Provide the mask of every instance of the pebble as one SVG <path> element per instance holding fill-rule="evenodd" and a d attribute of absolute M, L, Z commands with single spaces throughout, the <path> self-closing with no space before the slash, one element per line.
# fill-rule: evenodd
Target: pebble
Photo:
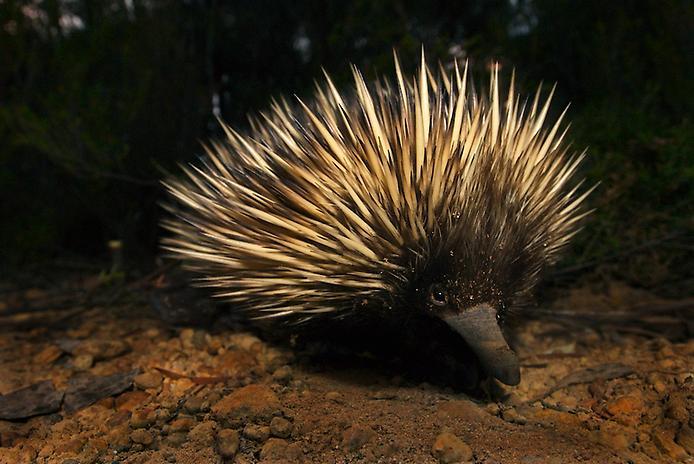
<path fill-rule="evenodd" d="M 192 396 L 187 399 L 184 404 L 184 410 L 191 414 L 196 414 L 205 410 L 207 405 L 205 401 L 201 398 L 196 396 Z"/>
<path fill-rule="evenodd" d="M 437 417 L 440 419 L 451 418 L 463 422 L 469 422 L 482 421 L 488 418 L 487 412 L 474 402 L 467 400 L 454 400 L 440 403 L 437 410 Z"/>
<path fill-rule="evenodd" d="M 120 340 L 92 340 L 86 340 L 76 347 L 73 353 L 75 356 L 84 355 L 91 355 L 95 361 L 106 360 L 114 358 L 126 353 L 131 348 L 128 344 Z"/>
<path fill-rule="evenodd" d="M 166 445 L 174 448 L 178 448 L 187 442 L 188 434 L 184 432 L 176 432 L 168 435 L 165 440 Z"/>
<path fill-rule="evenodd" d="M 436 439 L 432 447 L 432 455 L 442 464 L 448 464 L 468 462 L 472 460 L 473 456 L 472 450 L 469 445 L 452 433 L 448 432 L 442 432 Z"/>
<path fill-rule="evenodd" d="M 239 435 L 237 431 L 232 429 L 222 429 L 217 435 L 217 449 L 220 455 L 224 458 L 233 458 L 236 454 L 238 450 L 240 441 Z"/>
<path fill-rule="evenodd" d="M 189 430 L 196 425 L 196 421 L 189 417 L 180 417 L 171 422 L 170 427 L 170 431 L 174 433 L 177 432 L 183 432 Z"/>
<path fill-rule="evenodd" d="M 657 352 L 656 357 L 658 359 L 667 359 L 671 358 L 675 356 L 675 353 L 673 349 L 670 345 L 665 345 Z"/>
<path fill-rule="evenodd" d="M 253 373 L 257 371 L 257 362 L 254 356 L 247 351 L 237 350 L 228 351 L 219 356 L 217 367 L 224 375 L 235 378 L 245 376 Z"/>
<path fill-rule="evenodd" d="M 74 369 L 78 371 L 85 371 L 89 369 L 93 366 L 94 361 L 94 357 L 89 354 L 76 355 L 72 360 L 71 364 Z"/>
<path fill-rule="evenodd" d="M 342 438 L 343 447 L 353 452 L 358 450 L 367 443 L 376 437 L 376 433 L 369 426 L 353 425 L 344 431 Z"/>
<path fill-rule="evenodd" d="M 81 438 L 74 438 L 69 440 L 68 440 L 61 443 L 56 447 L 55 452 L 56 454 L 71 453 L 79 453 L 85 444 L 85 440 Z"/>
<path fill-rule="evenodd" d="M 127 450 L 130 446 L 130 439 L 129 428 L 126 426 L 118 426 L 110 431 L 107 436 L 107 441 L 112 449 L 119 451 Z"/>
<path fill-rule="evenodd" d="M 274 417 L 270 423 L 270 433 L 274 436 L 280 438 L 287 438 L 290 436 L 293 429 L 293 424 L 289 421 L 281 417 Z"/>
<path fill-rule="evenodd" d="M 682 392 L 672 392 L 670 395 L 665 407 L 666 411 L 666 416 L 675 420 L 683 424 L 689 423 L 689 413 L 687 407 L 687 402 L 686 395 Z"/>
<path fill-rule="evenodd" d="M 53 345 L 49 345 L 40 352 L 34 356 L 33 360 L 35 364 L 46 365 L 51 364 L 55 361 L 62 356 L 63 352 L 58 346 Z"/>
<path fill-rule="evenodd" d="M 250 420 L 268 420 L 274 415 L 279 412 L 281 405 L 276 395 L 268 386 L 257 384 L 252 384 L 236 390 L 223 398 L 212 407 L 212 411 L 215 416 L 221 419 L 229 421 L 237 419 Z"/>
<path fill-rule="evenodd" d="M 161 408 L 157 408 L 155 412 L 156 420 L 157 425 L 161 426 L 169 421 L 171 417 L 171 414 L 168 409 Z"/>
<path fill-rule="evenodd" d="M 266 426 L 262 426 L 253 424 L 247 424 L 244 428 L 242 433 L 244 437 L 254 441 L 262 443 L 266 441 L 270 436 L 271 431 L 270 427 Z"/>
<path fill-rule="evenodd" d="M 290 462 L 295 462 L 301 459 L 303 453 L 297 444 L 289 444 L 286 440 L 278 438 L 270 438 L 261 449 L 260 456 L 261 460 L 286 460 Z"/>
<path fill-rule="evenodd" d="M 273 380 L 281 384 L 285 385 L 289 383 L 293 377 L 293 373 L 291 367 L 285 365 L 275 370 L 272 375 Z"/>
<path fill-rule="evenodd" d="M 189 440 L 198 444 L 205 447 L 210 447 L 214 445 L 214 433 L 217 427 L 216 422 L 212 421 L 205 421 L 196 425 L 192 428 L 188 434 Z"/>
<path fill-rule="evenodd" d="M 389 400 L 397 398 L 397 394 L 395 392 L 386 390 L 377 390 L 370 395 L 370 398 L 376 400 Z"/>
<path fill-rule="evenodd" d="M 193 341 L 195 330 L 191 328 L 183 328 L 179 334 L 179 338 L 181 342 L 181 346 L 185 349 L 189 350 L 195 348 Z"/>
<path fill-rule="evenodd" d="M 514 423 L 517 424 L 522 425 L 527 423 L 527 419 L 516 410 L 516 408 L 510 408 L 502 411 L 501 416 L 506 422 Z"/>
<path fill-rule="evenodd" d="M 644 411 L 644 403 L 642 398 L 635 394 L 630 394 L 617 397 L 606 405 L 605 410 L 619 422 L 623 424 L 633 426 L 638 424 Z"/>
<path fill-rule="evenodd" d="M 627 450 L 636 440 L 636 432 L 611 421 L 604 421 L 597 432 L 597 441 L 610 447 L 617 450 Z"/>
<path fill-rule="evenodd" d="M 118 411 L 132 411 L 143 404 L 149 401 L 150 395 L 143 391 L 130 391 L 122 394 L 117 397 L 115 405 Z"/>
<path fill-rule="evenodd" d="M 252 347 L 257 344 L 262 344 L 261 340 L 257 337 L 253 335 L 246 333 L 233 333 L 228 338 L 231 345 L 236 347 L 247 351 L 251 351 Z"/>
<path fill-rule="evenodd" d="M 267 371 L 271 372 L 281 367 L 289 362 L 288 357 L 286 353 L 277 349 L 268 347 L 262 354 L 261 361 Z"/>
<path fill-rule="evenodd" d="M 134 411 L 133 412 L 130 419 L 130 427 L 134 429 L 142 428 L 146 428 L 152 425 L 156 421 L 157 417 L 156 411 L 149 408 L 141 408 Z"/>
<path fill-rule="evenodd" d="M 151 445 L 153 442 L 153 437 L 152 433 L 147 430 L 143 429 L 136 429 L 131 433 L 130 437 L 133 442 L 147 446 Z"/>
<path fill-rule="evenodd" d="M 143 390 L 153 388 L 151 389 L 158 388 L 162 384 L 163 378 L 161 374 L 155 371 L 149 371 L 138 375 L 133 379 L 135 386 Z"/>
<path fill-rule="evenodd" d="M 329 400 L 338 403 L 342 402 L 342 396 L 339 392 L 335 391 L 331 391 L 326 393 L 325 397 Z"/>

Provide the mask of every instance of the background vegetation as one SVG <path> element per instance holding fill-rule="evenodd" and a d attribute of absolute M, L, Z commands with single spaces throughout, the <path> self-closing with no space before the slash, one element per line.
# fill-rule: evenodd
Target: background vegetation
<path fill-rule="evenodd" d="M 418 2 L 399 0 L 314 1 L 127 0 L 1 0 L 0 15 L 0 263 L 11 271 L 61 259 L 104 258 L 108 239 L 123 240 L 127 262 L 134 267 L 150 266 L 157 249 L 160 188 L 157 182 L 164 172 L 200 153 L 199 141 L 217 135 L 216 114 L 236 126 L 244 126 L 247 113 L 264 109 L 272 95 L 308 95 L 323 67 L 342 85 L 350 81 L 349 63 L 355 63 L 371 77 L 392 72 L 392 49 L 396 47 L 406 67 L 413 71 L 423 43 L 431 60 L 469 59 L 480 73 L 492 58 L 502 62 L 506 73 L 515 67 L 521 86 L 529 92 L 542 80 L 559 85 L 555 111 L 571 100 L 572 135 L 577 149 L 589 146 L 590 157 L 584 168 L 589 183 L 602 182 L 590 201 L 597 210 L 570 253 L 552 277 L 555 282 L 596 277 L 616 278 L 666 293 L 690 292 L 694 285 L 694 219 L 694 43 L 690 26 L 694 23 L 694 2 L 683 0 L 580 0 L 479 0 Z"/>

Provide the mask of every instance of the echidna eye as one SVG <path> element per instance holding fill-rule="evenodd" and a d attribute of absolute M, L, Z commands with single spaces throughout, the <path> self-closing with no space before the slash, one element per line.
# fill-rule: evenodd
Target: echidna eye
<path fill-rule="evenodd" d="M 447 304 L 448 296 L 445 290 L 441 286 L 437 284 L 433 284 L 430 289 L 429 296 L 430 301 L 437 306 L 443 306 Z"/>

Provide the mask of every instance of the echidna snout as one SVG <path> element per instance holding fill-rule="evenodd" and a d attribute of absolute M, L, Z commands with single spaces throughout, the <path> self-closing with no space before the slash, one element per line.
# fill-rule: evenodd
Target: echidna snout
<path fill-rule="evenodd" d="M 578 228 L 583 200 L 589 192 L 578 194 L 573 178 L 583 154 L 569 154 L 561 125 L 563 115 L 551 125 L 546 124 L 550 98 L 543 100 L 539 89 L 532 102 L 519 100 L 512 83 L 502 102 L 497 67 L 492 73 L 488 92 L 476 93 L 468 83 L 467 68 L 433 73 L 423 60 L 417 77 L 404 77 L 397 62 L 395 81 L 380 81 L 369 86 L 354 67 L 354 89 L 340 94 L 328 76 L 310 102 L 275 102 L 267 112 L 251 120 L 251 130 L 242 134 L 224 125 L 225 139 L 211 142 L 199 164 L 183 168 L 186 178 L 165 181 L 172 200 L 166 207 L 172 213 L 162 224 L 171 233 L 162 241 L 165 249 L 199 275 L 197 283 L 251 316 L 303 322 L 372 314 L 404 320 L 415 314 L 440 318 L 465 339 L 490 375 L 509 385 L 520 381 L 518 362 L 500 327 L 510 312 L 523 308 L 543 269 L 553 263 Z"/>

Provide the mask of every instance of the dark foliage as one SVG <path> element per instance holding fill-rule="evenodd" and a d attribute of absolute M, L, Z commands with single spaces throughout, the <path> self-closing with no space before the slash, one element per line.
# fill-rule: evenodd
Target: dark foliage
<path fill-rule="evenodd" d="M 416 2 L 392 0 L 253 2 L 204 0 L 170 1 L 7 0 L 0 3 L 0 242 L 0 263 L 15 267 L 68 255 L 96 257 L 107 254 L 107 240 L 122 240 L 129 263 L 148 264 L 156 253 L 161 175 L 200 153 L 199 141 L 217 135 L 216 113 L 235 126 L 244 126 L 247 113 L 264 109 L 272 96 L 308 95 L 324 67 L 340 84 L 350 80 L 349 62 L 356 64 L 371 77 L 392 72 L 392 48 L 398 49 L 405 68 L 415 68 L 422 43 L 431 60 L 470 59 L 480 73 L 492 58 L 517 69 L 520 85 L 531 90 L 541 79 L 558 84 L 557 110 L 570 99 L 576 149 L 589 146 L 591 155 L 585 169 L 590 182 L 603 181 L 592 200 L 598 210 L 564 263 L 569 275 L 595 269 L 648 286 L 691 289 L 692 237 L 694 208 L 694 84 L 693 3 L 686 0 L 581 1 L 558 0 L 484 0 Z"/>

